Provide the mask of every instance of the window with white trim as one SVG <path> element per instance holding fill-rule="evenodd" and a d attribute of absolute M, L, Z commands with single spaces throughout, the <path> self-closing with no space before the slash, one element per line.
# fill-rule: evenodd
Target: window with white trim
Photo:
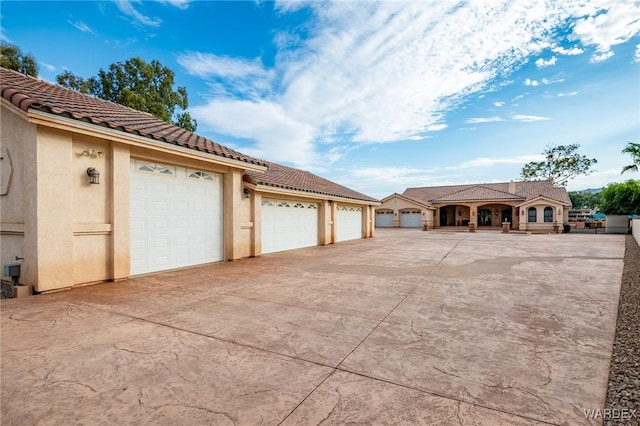
<path fill-rule="evenodd" d="M 157 173 L 167 175 L 175 175 L 175 167 L 171 166 L 167 166 L 155 163 L 137 162 L 137 170 L 142 172 Z"/>

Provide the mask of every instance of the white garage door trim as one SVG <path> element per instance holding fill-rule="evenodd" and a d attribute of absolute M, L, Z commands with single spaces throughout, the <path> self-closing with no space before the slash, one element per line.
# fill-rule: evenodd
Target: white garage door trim
<path fill-rule="evenodd" d="M 318 204 L 300 201 L 263 199 L 261 205 L 262 212 L 261 241 L 263 254 L 314 246 L 319 245 L 318 226 Z"/>
<path fill-rule="evenodd" d="M 207 263 L 223 260 L 223 217 L 222 176 L 218 174 L 144 161 L 131 159 L 130 180 L 130 243 L 131 275 L 135 275 Z"/>
<path fill-rule="evenodd" d="M 337 230 L 337 241 L 344 241 L 362 238 L 362 207 L 344 206 L 337 206 L 336 216 Z"/>
<path fill-rule="evenodd" d="M 421 210 L 405 210 L 400 212 L 400 227 L 422 227 L 421 220 L 422 222 L 421 215 Z"/>
<path fill-rule="evenodd" d="M 393 227 L 393 211 L 389 210 L 378 210 L 376 212 L 375 227 Z"/>

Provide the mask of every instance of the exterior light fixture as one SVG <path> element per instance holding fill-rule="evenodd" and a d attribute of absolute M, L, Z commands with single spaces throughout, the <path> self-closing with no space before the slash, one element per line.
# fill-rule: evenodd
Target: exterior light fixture
<path fill-rule="evenodd" d="M 250 196 L 250 192 L 249 188 L 245 187 L 244 186 L 243 191 L 244 198 L 249 198 Z"/>
<path fill-rule="evenodd" d="M 87 169 L 87 174 L 90 178 L 90 184 L 99 184 L 100 182 L 99 183 L 100 172 L 95 169 L 94 167 L 91 167 Z"/>
<path fill-rule="evenodd" d="M 104 153 L 100 151 L 98 151 L 92 148 L 91 148 L 84 150 L 82 153 L 83 156 L 86 156 L 91 158 L 100 157 L 102 158 L 104 155 Z"/>

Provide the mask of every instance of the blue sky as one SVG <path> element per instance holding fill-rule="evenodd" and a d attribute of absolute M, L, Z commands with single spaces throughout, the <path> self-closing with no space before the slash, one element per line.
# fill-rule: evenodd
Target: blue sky
<path fill-rule="evenodd" d="M 247 154 L 308 170 L 377 198 L 415 186 L 508 181 L 517 178 L 524 163 L 537 159 L 548 144 L 580 143 L 582 154 L 597 158 L 596 173 L 570 181 L 568 190 L 592 188 L 631 178 L 640 179 L 639 173 L 620 175 L 620 169 L 632 160 L 620 152 L 628 141 L 640 142 L 640 2 L 619 0 L 497 1 L 434 1 L 411 2 L 319 1 L 95 1 L 43 2 L 3 0 L 0 12 L 1 39 L 35 56 L 40 66 L 40 78 L 51 81 L 65 69 L 86 78 L 113 63 L 138 56 L 147 61 L 157 59 L 175 72 L 177 85 L 188 88 L 191 115 L 198 120 L 198 133 Z"/>

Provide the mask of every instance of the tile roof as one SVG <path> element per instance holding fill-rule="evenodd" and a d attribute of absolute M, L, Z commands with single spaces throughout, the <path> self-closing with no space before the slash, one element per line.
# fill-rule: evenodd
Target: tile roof
<path fill-rule="evenodd" d="M 0 89 L 2 97 L 23 111 L 37 110 L 109 128 L 114 130 L 145 137 L 177 146 L 188 148 L 218 156 L 260 166 L 266 166 L 262 161 L 235 151 L 203 137 L 161 120 L 147 113 L 138 111 L 115 103 L 96 98 L 4 68 L 0 68 Z"/>
<path fill-rule="evenodd" d="M 460 190 L 438 197 L 432 200 L 436 202 L 469 200 L 470 201 L 495 200 L 520 200 L 524 201 L 524 197 L 520 195 L 509 193 L 482 185 L 473 185 L 473 186 L 461 188 Z"/>
<path fill-rule="evenodd" d="M 307 192 L 327 196 L 332 196 L 368 202 L 378 203 L 378 200 L 325 179 L 306 171 L 301 170 L 281 165 L 276 163 L 265 161 L 268 167 L 267 171 L 262 173 L 251 171 L 247 171 L 244 176 L 244 181 L 257 185 L 271 186 L 272 187 Z"/>
<path fill-rule="evenodd" d="M 509 182 L 443 186 L 427 187 L 407 188 L 403 195 L 414 198 L 426 203 L 431 202 L 439 203 L 443 202 L 497 200 L 513 201 L 520 200 L 524 202 L 541 196 L 558 201 L 565 205 L 572 205 L 565 187 L 554 187 L 551 181 L 522 181 L 520 182 Z M 512 193 L 510 189 L 511 184 L 515 189 Z"/>
<path fill-rule="evenodd" d="M 407 201 L 430 208 L 435 209 L 432 204 L 428 202 L 426 203 L 418 199 L 402 194 L 395 193 L 389 196 L 388 196 L 381 200 L 383 203 L 392 198 L 395 197 L 407 200 Z"/>

